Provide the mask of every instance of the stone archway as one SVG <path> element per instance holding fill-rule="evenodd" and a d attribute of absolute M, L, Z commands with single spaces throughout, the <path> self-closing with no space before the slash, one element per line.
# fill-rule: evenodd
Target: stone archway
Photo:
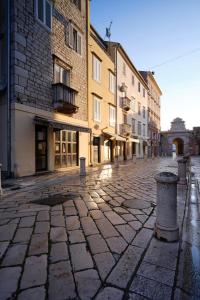
<path fill-rule="evenodd" d="M 173 145 L 175 145 L 176 149 L 176 154 L 179 155 L 183 155 L 184 153 L 184 143 L 183 139 L 179 138 L 175 138 L 173 141 Z"/>

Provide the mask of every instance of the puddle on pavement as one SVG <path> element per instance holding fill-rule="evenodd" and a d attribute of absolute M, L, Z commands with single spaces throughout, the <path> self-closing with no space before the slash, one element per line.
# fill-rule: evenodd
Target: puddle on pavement
<path fill-rule="evenodd" d="M 31 203 L 36 204 L 45 205 L 52 206 L 50 207 L 57 205 L 62 204 L 67 201 L 72 200 L 78 196 L 78 195 L 74 193 L 71 193 L 63 195 L 59 194 L 55 195 L 44 198 L 36 199 L 38 200 L 31 201 Z"/>
<path fill-rule="evenodd" d="M 123 206 L 130 208 L 137 209 L 142 209 L 149 208 L 151 207 L 151 203 L 143 200 L 127 200 L 123 202 Z"/>

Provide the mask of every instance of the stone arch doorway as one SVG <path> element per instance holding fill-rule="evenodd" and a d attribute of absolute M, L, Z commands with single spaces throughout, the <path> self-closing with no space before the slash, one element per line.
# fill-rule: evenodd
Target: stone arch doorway
<path fill-rule="evenodd" d="M 181 138 L 177 138 L 173 140 L 173 145 L 175 145 L 176 153 L 178 155 L 183 155 L 184 153 L 184 142 Z"/>

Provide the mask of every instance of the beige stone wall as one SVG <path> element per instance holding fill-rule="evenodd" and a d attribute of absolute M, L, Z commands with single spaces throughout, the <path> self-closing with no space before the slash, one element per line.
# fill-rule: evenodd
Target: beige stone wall
<path fill-rule="evenodd" d="M 56 114 L 36 108 L 28 107 L 24 105 L 20 104 L 13 104 L 12 111 L 12 131 L 13 135 L 12 138 L 13 142 L 12 153 L 12 169 L 15 176 L 26 176 L 35 174 L 35 128 L 34 119 L 35 115 L 50 120 L 55 120 L 59 122 L 65 122 L 70 121 L 70 118 L 67 118 L 61 114 Z M 89 133 L 81 132 L 79 134 L 79 157 L 83 156 L 86 157 L 86 163 L 88 166 L 89 156 Z M 52 128 L 48 128 L 48 170 L 53 172 L 54 168 L 54 133 Z M 88 122 L 74 119 L 74 122 L 69 124 L 82 126 L 86 127 Z"/>
<path fill-rule="evenodd" d="M 110 138 L 103 135 L 103 131 L 105 130 L 111 133 L 115 134 L 116 129 L 115 125 L 114 127 L 110 126 L 109 119 L 109 105 L 111 104 L 115 107 L 115 93 L 112 93 L 109 89 L 109 75 L 110 69 L 115 74 L 115 69 L 114 64 L 107 52 L 105 48 L 100 46 L 98 42 L 97 43 L 98 37 L 92 29 L 91 30 L 89 40 L 89 126 L 92 130 L 92 136 L 99 136 L 101 137 L 100 141 L 101 145 L 100 154 L 100 159 L 102 163 L 105 162 L 105 143 Z M 102 81 L 98 82 L 93 79 L 93 55 L 96 55 L 101 61 L 101 80 Z M 101 122 L 94 121 L 94 115 L 93 110 L 94 112 L 93 101 L 94 95 L 98 96 L 101 100 Z M 91 145 L 92 149 L 91 150 L 91 163 L 93 163 L 93 146 Z"/>

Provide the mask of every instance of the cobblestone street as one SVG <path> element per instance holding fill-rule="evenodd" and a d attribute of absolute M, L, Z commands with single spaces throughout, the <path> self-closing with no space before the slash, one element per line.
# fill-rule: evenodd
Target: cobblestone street
<path fill-rule="evenodd" d="M 64 172 L 25 179 L 21 184 L 21 190 L 6 190 L 0 204 L 0 299 L 38 300 L 81 299 L 113 300 L 128 299 L 134 300 L 151 299 L 163 300 L 176 299 L 200 299 L 199 276 L 199 260 L 196 261 L 195 291 L 192 296 L 193 282 L 186 290 L 184 280 L 180 279 L 184 270 L 184 255 L 180 255 L 181 246 L 184 250 L 191 234 L 185 235 L 187 229 L 184 220 L 185 207 L 188 190 L 183 186 L 178 186 L 178 217 L 180 232 L 183 225 L 185 244 L 159 241 L 153 237 L 153 231 L 155 219 L 156 195 L 156 184 L 153 176 L 162 171 L 177 173 L 177 162 L 169 158 L 149 160 L 137 160 L 137 164 L 133 162 L 120 163 L 119 167 L 105 165 L 104 167 L 91 169 L 86 177 L 82 178 L 74 170 L 71 174 Z M 194 172 L 200 173 L 199 158 L 194 159 Z M 199 248 L 199 232 L 195 232 L 195 245 L 197 253 Z M 193 212 L 196 218 L 195 227 L 199 221 L 198 204 Z M 50 205 L 44 205 L 48 200 Z M 195 229 L 190 227 L 190 232 Z M 185 291 L 184 297 L 181 291 Z"/>

